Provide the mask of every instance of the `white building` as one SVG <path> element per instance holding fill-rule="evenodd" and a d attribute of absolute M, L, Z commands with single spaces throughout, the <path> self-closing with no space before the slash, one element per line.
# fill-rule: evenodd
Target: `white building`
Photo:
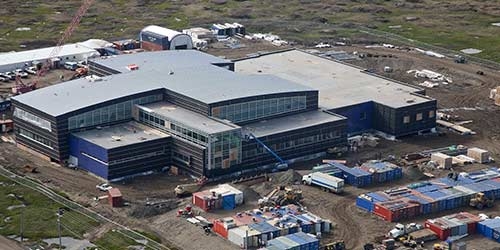
<path fill-rule="evenodd" d="M 0 56 L 0 72 L 5 72 L 10 71 L 28 66 L 31 66 L 34 61 L 37 61 L 43 63 L 47 60 L 51 58 L 50 54 L 51 54 L 55 47 L 47 47 L 49 48 L 44 48 L 25 51 L 1 53 Z M 83 61 L 89 58 L 99 56 L 99 53 L 95 50 L 78 43 L 73 44 L 69 44 L 63 45 L 60 51 L 54 58 L 58 58 L 60 63 L 63 64 L 67 61 Z"/>

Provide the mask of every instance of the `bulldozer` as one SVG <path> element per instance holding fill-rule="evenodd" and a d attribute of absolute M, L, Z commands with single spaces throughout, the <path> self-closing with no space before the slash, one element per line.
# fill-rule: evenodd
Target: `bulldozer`
<path fill-rule="evenodd" d="M 278 206 L 276 205 L 282 206 L 290 204 L 295 204 L 300 205 L 301 200 L 303 199 L 302 194 L 302 190 L 291 187 L 279 186 L 274 189 L 265 197 L 258 202 L 261 207 L 268 206 Z"/>
<path fill-rule="evenodd" d="M 344 241 L 338 241 L 330 243 L 329 243 L 325 245 L 322 249 L 325 250 L 346 250 L 345 244 Z"/>
<path fill-rule="evenodd" d="M 493 207 L 494 203 L 494 200 L 492 199 L 487 198 L 485 194 L 481 192 L 482 193 L 477 193 L 475 197 L 471 199 L 469 205 L 477 209 L 482 209 L 485 207 L 489 208 Z"/>

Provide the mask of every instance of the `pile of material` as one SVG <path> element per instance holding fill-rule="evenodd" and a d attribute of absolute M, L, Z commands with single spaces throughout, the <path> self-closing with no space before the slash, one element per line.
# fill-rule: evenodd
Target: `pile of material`
<path fill-rule="evenodd" d="M 486 198 L 493 199 L 500 199 L 500 170 L 496 168 L 491 168 L 469 173 L 451 174 L 447 177 L 435 179 L 429 181 L 416 183 L 405 186 L 383 191 L 373 192 L 359 195 L 356 200 L 356 205 L 360 208 L 383 218 L 388 221 L 396 221 L 417 216 L 454 209 L 470 205 L 470 201 L 478 194 L 483 193 Z"/>

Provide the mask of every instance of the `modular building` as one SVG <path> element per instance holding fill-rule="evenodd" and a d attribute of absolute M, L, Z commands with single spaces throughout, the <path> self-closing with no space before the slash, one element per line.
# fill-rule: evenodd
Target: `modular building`
<path fill-rule="evenodd" d="M 287 161 L 295 161 L 323 153 L 329 148 L 347 145 L 347 121 L 345 117 L 318 110 L 318 90 L 271 75 L 246 75 L 233 72 L 235 63 L 194 50 L 177 51 L 163 51 L 121 55 L 89 61 L 89 71 L 95 76 L 91 79 L 81 78 L 13 97 L 15 132 L 18 145 L 59 163 L 72 163 L 106 179 L 114 179 L 174 165 L 196 176 L 216 177 L 221 175 L 251 171 L 274 165 L 278 161 L 254 138 L 257 138 Z M 150 164 L 150 169 L 133 164 L 126 168 L 112 166 L 119 158 L 128 159 L 131 155 L 113 153 L 112 142 L 93 138 L 104 131 L 108 125 L 111 132 L 131 120 L 167 135 L 154 141 L 133 141 L 127 146 L 141 157 L 163 150 L 162 160 Z M 92 152 L 83 151 L 95 158 L 89 168 L 87 157 L 81 154 L 80 146 L 90 141 Z M 108 163 L 108 171 L 96 166 Z M 164 148 L 157 148 L 156 141 L 160 141 Z M 99 157 L 92 156 L 93 151 L 99 152 Z M 111 138 L 111 134 L 102 135 L 107 139 Z"/>
<path fill-rule="evenodd" d="M 38 63 L 44 63 L 52 58 L 57 58 L 57 60 L 51 60 L 55 63 L 54 67 L 62 66 L 65 62 L 72 61 L 72 62 L 83 61 L 101 55 L 94 49 L 86 46 L 80 43 L 76 43 L 72 44 L 66 44 L 62 46 L 60 52 L 54 57 L 51 54 L 55 47 L 51 47 L 17 52 L 0 53 L 0 72 L 5 72 L 23 68 L 27 66 L 31 66 Z"/>
<path fill-rule="evenodd" d="M 150 25 L 141 30 L 139 37 L 141 45 L 141 48 L 151 51 L 168 50 L 172 50 L 193 49 L 193 45 L 192 40 L 190 36 L 177 31 L 154 25 Z"/>
<path fill-rule="evenodd" d="M 364 132 L 378 131 L 390 136 L 399 137 L 431 130 L 436 127 L 436 100 L 426 96 L 424 90 L 413 86 L 376 75 L 354 66 L 322 57 L 298 50 L 290 50 L 273 53 L 264 54 L 242 59 L 236 61 L 236 72 L 246 74 L 272 74 L 310 87 L 319 90 L 319 107 L 348 118 L 348 134 L 352 135 Z"/>

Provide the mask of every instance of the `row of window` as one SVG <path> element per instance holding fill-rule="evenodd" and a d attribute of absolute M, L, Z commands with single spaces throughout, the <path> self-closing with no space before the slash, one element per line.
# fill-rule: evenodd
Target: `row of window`
<path fill-rule="evenodd" d="M 49 121 L 39 117 L 31 113 L 16 107 L 14 111 L 14 116 L 30 123 L 46 130 L 51 131 L 51 125 Z"/>
<path fill-rule="evenodd" d="M 143 122 L 150 125 L 177 136 L 200 145 L 206 146 L 208 140 L 206 135 L 202 135 L 201 133 L 193 131 L 182 126 L 179 124 L 173 122 L 175 121 L 167 121 L 162 117 L 157 114 L 153 113 L 148 113 L 140 108 L 139 113 L 139 121 Z"/>
<path fill-rule="evenodd" d="M 306 96 L 291 96 L 293 97 L 269 98 L 271 99 L 258 100 L 242 103 L 233 104 L 212 108 L 212 116 L 222 119 L 226 119 L 236 123 L 237 122 L 241 122 L 258 119 L 271 116 L 278 114 L 306 109 Z"/>
<path fill-rule="evenodd" d="M 53 149 L 53 143 L 47 139 L 29 131 L 21 128 L 19 128 L 19 135 L 23 137 L 39 144 L 50 149 Z"/>
<path fill-rule="evenodd" d="M 407 115 L 403 117 L 403 123 L 407 124 L 411 122 L 411 118 L 410 115 Z M 423 113 L 417 113 L 415 117 L 415 121 L 419 121 L 423 120 Z M 430 110 L 429 112 L 428 110 L 428 118 L 430 119 L 435 117 L 435 112 L 434 110 Z"/>
<path fill-rule="evenodd" d="M 176 122 L 172 120 L 168 120 L 156 113 L 149 113 L 145 110 L 141 109 L 139 111 L 139 121 L 157 128 L 168 133 L 203 146 L 210 147 L 210 155 L 207 159 L 206 165 L 211 169 L 218 168 L 227 168 L 233 165 L 240 163 L 241 141 L 240 130 L 233 130 L 211 135 L 210 145 L 208 145 L 208 134 L 201 134 L 201 131 L 195 131 L 182 124 Z M 181 155 L 173 156 L 182 162 L 188 162 Z M 209 165 L 208 163 L 208 159 L 212 159 Z"/>
<path fill-rule="evenodd" d="M 339 138 L 341 137 L 341 133 L 336 130 L 336 131 L 309 136 L 279 143 L 268 145 L 273 151 L 278 151 L 291 149 L 328 140 Z M 249 150 L 243 152 L 243 157 L 248 158 L 256 156 L 262 154 L 267 153 L 264 148 L 260 146 L 256 149 Z"/>
<path fill-rule="evenodd" d="M 115 104 L 100 108 L 77 115 L 69 118 L 68 121 L 68 126 L 70 130 L 83 127 L 96 126 L 102 124 L 128 119 L 132 118 L 132 107 L 137 104 L 143 104 L 155 102 L 160 101 L 164 98 L 160 93 L 159 95 L 152 95 L 123 102 Z"/>

